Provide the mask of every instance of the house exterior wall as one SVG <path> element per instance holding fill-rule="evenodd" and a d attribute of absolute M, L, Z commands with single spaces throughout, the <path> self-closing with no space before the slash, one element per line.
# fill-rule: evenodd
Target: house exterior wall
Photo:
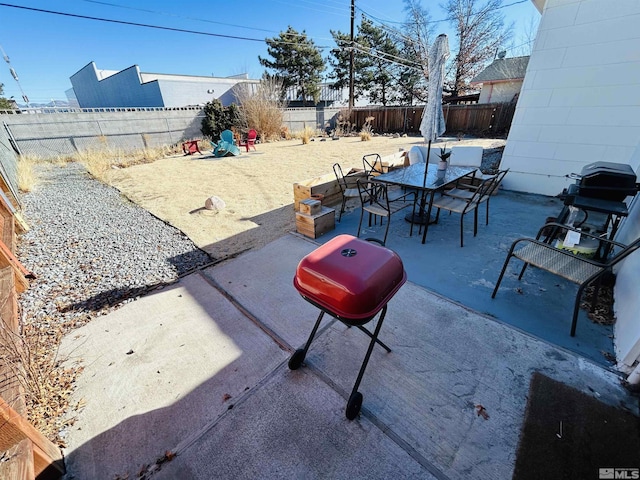
<path fill-rule="evenodd" d="M 491 103 L 506 103 L 511 102 L 514 98 L 514 96 L 520 92 L 523 83 L 520 79 L 519 81 L 489 82 L 485 82 L 482 86 L 478 103 L 482 104 Z"/>
<path fill-rule="evenodd" d="M 640 2 L 636 0 L 547 0 L 544 4 L 541 20 L 500 167 L 511 169 L 504 182 L 505 188 L 554 196 L 575 181 L 564 177 L 569 173 L 580 172 L 585 165 L 597 161 L 605 161 L 628 164 L 637 172 L 640 166 L 640 47 Z M 634 254 L 618 267 L 614 298 L 617 319 L 614 331 L 614 345 L 621 370 L 630 370 L 640 354 L 640 304 L 636 288 L 640 281 L 640 259 Z M 631 240 L 640 234 L 640 202 L 636 201 L 617 238 Z M 544 2 L 533 0 L 536 6 Z"/>
<path fill-rule="evenodd" d="M 636 0 L 620 0 L 615 2 L 615 9 L 609 0 L 547 0 L 503 156 L 501 167 L 512 169 L 504 182 L 505 188 L 550 195 L 558 194 L 573 181 L 564 177 L 567 173 L 580 172 L 584 165 L 597 161 L 628 163 L 640 136 L 640 28 L 640 2 Z"/>
<path fill-rule="evenodd" d="M 640 295 L 638 295 L 638 286 L 640 282 L 640 254 L 636 252 L 621 263 L 616 272 L 616 282 L 614 294 L 614 312 L 617 320 L 614 326 L 614 349 L 618 363 L 618 369 L 628 373 L 633 367 L 634 362 L 640 359 Z M 616 239 L 622 243 L 628 244 L 640 237 L 640 196 L 636 196 L 631 206 L 629 215 L 622 224 Z M 640 140 L 639 140 L 629 163 L 640 164 Z M 640 174 L 640 168 L 636 168 L 636 174 Z"/>

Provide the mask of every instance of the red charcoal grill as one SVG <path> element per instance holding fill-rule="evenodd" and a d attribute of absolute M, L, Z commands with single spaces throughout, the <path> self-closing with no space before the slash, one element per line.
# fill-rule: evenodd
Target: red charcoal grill
<path fill-rule="evenodd" d="M 296 370 L 301 366 L 325 313 L 327 313 L 350 327 L 355 326 L 369 336 L 371 340 L 346 407 L 346 416 L 350 421 L 357 416 L 361 408 L 363 397 L 358 389 L 374 346 L 376 342 L 389 353 L 391 349 L 377 338 L 384 319 L 389 301 L 406 281 L 406 276 L 401 259 L 396 253 L 382 246 L 348 235 L 339 235 L 303 258 L 298 265 L 293 282 L 295 287 L 305 300 L 318 307 L 321 311 L 304 348 L 296 350 L 289 360 L 288 365 L 291 370 Z M 373 333 L 362 326 L 371 320 L 381 311 L 380 316 Z"/>

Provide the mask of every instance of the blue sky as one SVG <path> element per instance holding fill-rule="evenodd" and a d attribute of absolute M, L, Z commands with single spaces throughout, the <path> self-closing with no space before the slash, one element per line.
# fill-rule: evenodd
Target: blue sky
<path fill-rule="evenodd" d="M 0 83 L 4 83 L 4 97 L 13 96 L 22 104 L 20 86 L 32 103 L 47 103 L 53 99 L 66 100 L 65 91 L 71 87 L 69 77 L 93 60 L 99 69 L 120 70 L 137 64 L 142 72 L 211 76 L 227 76 L 247 72 L 251 78 L 259 78 L 263 70 L 258 61 L 258 56 L 266 56 L 265 38 L 275 36 L 289 25 L 299 31 L 304 31 L 319 46 L 325 46 L 324 55 L 334 46 L 330 30 L 337 30 L 348 33 L 350 28 L 350 0 L 254 0 L 232 1 L 97 0 L 8 0 L 0 5 L 0 44 L 12 63 L 0 63 Z M 540 16 L 529 0 L 503 0 L 506 23 L 514 23 L 513 48 L 528 41 Z M 356 0 L 356 27 L 360 22 L 360 16 L 364 11 L 378 24 L 382 21 L 397 28 L 405 18 L 402 0 Z M 79 18 L 71 15 L 93 17 L 204 33 L 188 33 Z M 446 17 L 440 6 L 440 1 L 421 0 L 435 22 Z M 435 33 L 449 33 L 451 44 L 455 42 L 447 22 L 437 22 Z M 522 55 L 524 50 L 520 47 L 509 51 L 508 56 Z M 20 85 L 13 79 L 9 70 L 10 65 L 18 73 Z M 49 10 L 70 15 L 60 15 L 27 9 Z M 245 38 L 225 38 L 217 35 Z"/>

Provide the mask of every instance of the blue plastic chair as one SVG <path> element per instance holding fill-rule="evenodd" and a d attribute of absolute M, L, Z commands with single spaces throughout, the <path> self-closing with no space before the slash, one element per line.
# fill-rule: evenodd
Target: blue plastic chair
<path fill-rule="evenodd" d="M 213 152 L 214 156 L 218 157 L 231 156 L 236 156 L 241 154 L 240 150 L 236 144 L 231 130 L 223 130 L 220 135 L 220 140 L 215 146 Z"/>

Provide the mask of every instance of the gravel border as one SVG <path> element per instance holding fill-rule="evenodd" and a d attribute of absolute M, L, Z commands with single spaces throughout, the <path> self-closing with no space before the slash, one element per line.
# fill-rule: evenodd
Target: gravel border
<path fill-rule="evenodd" d="M 96 180 L 78 162 L 64 165 L 42 165 L 36 171 L 38 182 L 32 191 L 22 196 L 24 218 L 30 230 L 18 238 L 17 257 L 36 277 L 18 298 L 23 322 L 35 322 L 40 326 L 56 323 L 73 328 L 82 325 L 95 316 L 105 314 L 123 304 L 134 300 L 151 289 L 175 282 L 180 276 L 211 263 L 212 259 L 179 230 L 167 224 L 122 196 L 119 191 Z"/>

